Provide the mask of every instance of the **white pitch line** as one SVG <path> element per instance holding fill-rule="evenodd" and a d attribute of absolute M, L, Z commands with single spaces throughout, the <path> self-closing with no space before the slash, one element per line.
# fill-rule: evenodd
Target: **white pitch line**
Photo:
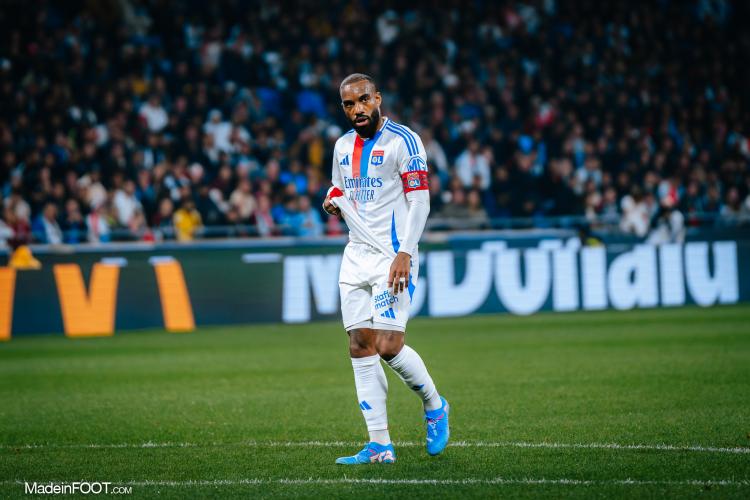
<path fill-rule="evenodd" d="M 94 444 L 1 444 L 0 449 L 121 449 L 166 448 L 219 447 L 353 447 L 362 446 L 363 442 L 339 441 L 247 441 L 243 442 L 212 442 L 202 443 L 180 442 L 161 442 Z M 470 448 L 531 448 L 554 449 L 599 449 L 622 450 L 691 452 L 727 454 L 750 454 L 750 447 L 724 447 L 693 445 L 653 444 L 584 443 L 528 442 L 455 441 L 450 443 L 449 447 Z M 422 447 L 425 443 L 407 441 L 393 443 L 397 447 Z"/>
<path fill-rule="evenodd" d="M 465 447 L 505 447 L 528 448 L 563 448 L 586 449 L 606 449 L 629 450 L 685 451 L 738 454 L 750 454 L 750 447 L 722 447 L 691 445 L 651 444 L 629 444 L 607 443 L 566 443 L 544 442 L 535 443 L 531 442 L 509 442 L 459 441 L 450 443 L 450 446 Z"/>
<path fill-rule="evenodd" d="M 252 478 L 178 481 L 162 480 L 153 480 L 122 482 L 111 482 L 112 486 L 126 486 L 149 487 L 157 486 L 174 487 L 265 485 L 339 485 L 343 484 L 360 485 L 419 485 L 423 486 L 500 485 L 553 485 L 598 486 L 616 485 L 629 486 L 663 485 L 670 486 L 734 486 L 743 487 L 750 486 L 750 480 L 721 480 L 717 479 L 699 480 L 694 479 L 680 480 L 655 480 L 621 479 L 588 480 L 564 478 L 553 479 L 547 478 L 505 478 L 501 477 L 489 478 L 441 479 L 405 479 L 345 478 L 332 479 L 318 478 L 304 478 L 296 479 L 288 478 L 268 479 Z M 30 483 L 35 481 L 13 481 L 0 481 L 0 484 L 7 485 Z M 36 481 L 40 484 L 49 484 L 51 481 Z M 53 481 L 53 483 L 65 483 L 70 481 Z"/>

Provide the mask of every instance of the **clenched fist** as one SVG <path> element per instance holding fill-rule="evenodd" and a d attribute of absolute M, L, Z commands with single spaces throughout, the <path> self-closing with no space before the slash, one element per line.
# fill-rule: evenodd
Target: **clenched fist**
<path fill-rule="evenodd" d="M 323 205 L 323 209 L 328 213 L 332 215 L 340 215 L 340 209 L 331 203 L 330 198 L 331 197 L 327 196 L 324 201 Z"/>

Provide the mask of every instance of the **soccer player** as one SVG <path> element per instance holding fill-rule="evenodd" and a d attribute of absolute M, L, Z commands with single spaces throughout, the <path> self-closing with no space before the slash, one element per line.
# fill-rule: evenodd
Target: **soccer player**
<path fill-rule="evenodd" d="M 405 331 L 410 312 L 411 301 L 417 281 L 419 261 L 417 248 L 429 211 L 428 175 L 425 150 L 419 137 L 408 128 L 392 121 L 380 114 L 381 96 L 371 76 L 355 73 L 345 78 L 340 85 L 341 106 L 353 128 L 337 140 L 333 154 L 332 189 L 338 188 L 353 206 L 373 237 L 394 249 L 395 259 L 384 253 L 352 229 L 343 257 L 339 279 L 343 324 L 349 336 L 349 347 L 359 405 L 369 431 L 369 443 L 355 455 L 338 458 L 337 464 L 394 463 L 397 457 L 389 435 L 386 407 L 387 383 L 381 359 L 421 398 L 424 406 L 427 433 L 426 448 L 431 456 L 443 451 L 449 439 L 449 404 L 439 393 L 419 354 L 404 343 Z M 328 195 L 323 206 L 328 213 L 340 214 Z"/>

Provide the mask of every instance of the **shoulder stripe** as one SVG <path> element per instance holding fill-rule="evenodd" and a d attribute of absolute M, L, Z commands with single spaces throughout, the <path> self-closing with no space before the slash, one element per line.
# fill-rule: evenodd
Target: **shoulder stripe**
<path fill-rule="evenodd" d="M 392 130 L 396 130 L 400 131 L 411 144 L 414 153 L 409 154 L 415 154 L 419 153 L 419 147 L 417 147 L 417 142 L 414 138 L 414 133 L 405 127 L 393 121 L 389 121 L 388 124 Z"/>
<path fill-rule="evenodd" d="M 404 133 L 397 129 L 392 127 L 388 123 L 385 127 L 386 130 L 395 134 L 401 137 L 406 145 L 406 148 L 409 152 L 409 156 L 412 156 L 414 154 L 411 142 L 408 137 Z"/>
<path fill-rule="evenodd" d="M 348 135 L 355 132 L 355 130 L 353 129 L 351 129 L 344 134 L 344 135 Z"/>
<path fill-rule="evenodd" d="M 390 123 L 386 125 L 386 129 L 398 135 L 403 138 L 406 144 L 409 155 L 412 156 L 418 154 L 418 149 L 415 142 L 413 138 L 409 136 L 408 132 L 392 127 Z"/>
<path fill-rule="evenodd" d="M 411 155 L 419 154 L 419 146 L 417 145 L 417 141 L 414 137 L 414 132 L 399 124 L 394 122 L 390 122 L 390 124 L 394 129 L 399 130 L 404 133 L 408 137 L 411 142 L 412 148 L 414 151 Z"/>

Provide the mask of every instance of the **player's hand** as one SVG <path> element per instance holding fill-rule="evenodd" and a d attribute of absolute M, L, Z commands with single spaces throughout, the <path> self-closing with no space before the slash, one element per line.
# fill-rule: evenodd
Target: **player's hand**
<path fill-rule="evenodd" d="M 393 296 L 408 289 L 411 258 L 410 254 L 403 252 L 399 252 L 393 261 L 390 267 L 388 282 L 388 288 L 392 290 Z"/>
<path fill-rule="evenodd" d="M 323 209 L 328 213 L 332 215 L 340 215 L 340 209 L 331 203 L 330 199 L 331 198 L 327 196 L 324 201 L 323 205 Z"/>

